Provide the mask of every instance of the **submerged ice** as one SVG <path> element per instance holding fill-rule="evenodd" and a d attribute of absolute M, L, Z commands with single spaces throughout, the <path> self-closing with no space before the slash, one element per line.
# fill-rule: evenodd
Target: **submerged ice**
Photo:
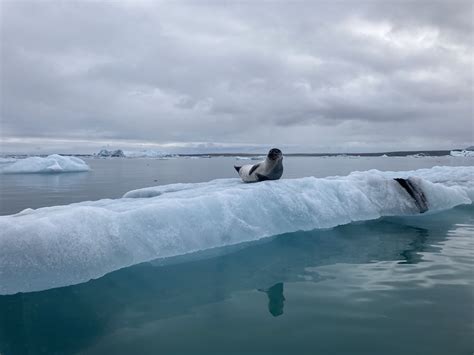
<path fill-rule="evenodd" d="M 0 165 L 0 173 L 6 174 L 25 173 L 53 173 L 76 172 L 90 171 L 90 167 L 81 159 L 73 156 L 63 156 L 55 154 L 45 157 L 30 157 L 22 159 L 11 159 L 7 161 L 2 161 Z"/>
<path fill-rule="evenodd" d="M 409 195 L 393 178 L 414 176 L 425 193 L 430 211 L 435 212 L 462 204 L 470 204 L 474 199 L 474 167 L 437 167 L 407 172 L 382 172 L 375 170 L 353 173 L 344 177 L 290 179 L 252 184 L 242 184 L 239 179 L 226 179 L 194 184 L 175 184 L 130 191 L 122 199 L 87 202 L 24 211 L 15 215 L 0 217 L 0 294 L 6 294 L 39 290 L 79 283 L 127 266 L 161 257 L 167 257 L 254 240 L 283 233 L 332 227 L 354 221 L 370 220 L 385 216 L 418 214 L 418 209 Z"/>

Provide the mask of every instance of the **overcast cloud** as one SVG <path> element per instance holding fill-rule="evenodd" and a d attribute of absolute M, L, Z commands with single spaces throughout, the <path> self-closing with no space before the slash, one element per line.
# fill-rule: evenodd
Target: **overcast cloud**
<path fill-rule="evenodd" d="M 3 151 L 36 147 L 73 147 L 78 150 L 95 149 L 95 145 L 111 144 L 116 147 L 138 144 L 162 146 L 171 150 L 176 146 L 197 150 L 227 147 L 232 150 L 248 147 L 274 145 L 297 151 L 365 151 L 461 148 L 473 144 L 473 66 L 474 18 L 472 1 L 429 1 L 265 2 L 181 2 L 15 1 L 1 0 L 1 128 Z"/>

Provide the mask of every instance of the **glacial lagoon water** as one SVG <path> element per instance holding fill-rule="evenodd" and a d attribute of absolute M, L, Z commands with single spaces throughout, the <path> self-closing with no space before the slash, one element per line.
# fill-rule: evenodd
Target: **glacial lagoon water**
<path fill-rule="evenodd" d="M 41 291 L 0 296 L 0 354 L 263 354 L 471 354 L 474 350 L 472 336 L 474 332 L 474 205 L 464 205 L 437 214 L 402 217 L 386 217 L 370 221 L 353 223 L 325 230 L 289 233 L 251 242 L 143 263 L 116 271 L 85 283 Z M 234 163 L 251 163 L 230 158 L 180 159 L 170 160 L 124 159 L 87 159 L 92 172 L 55 175 L 1 175 L 2 214 L 15 213 L 25 208 L 117 197 L 132 189 L 176 182 L 198 182 L 234 176 L 233 169 L 225 170 Z M 345 175 L 353 170 L 410 170 L 440 165 L 474 165 L 474 160 L 443 157 L 409 158 L 287 158 L 285 177 Z"/>

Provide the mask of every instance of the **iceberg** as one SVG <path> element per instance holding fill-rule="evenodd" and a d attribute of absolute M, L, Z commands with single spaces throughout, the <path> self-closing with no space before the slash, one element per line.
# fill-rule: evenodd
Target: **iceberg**
<path fill-rule="evenodd" d="M 450 155 L 454 157 L 474 157 L 474 150 L 470 150 L 467 149 L 463 150 L 454 150 L 450 151 Z M 470 146 L 469 148 L 471 148 Z"/>
<path fill-rule="evenodd" d="M 80 172 L 89 171 L 90 167 L 81 159 L 73 156 L 63 156 L 56 154 L 45 157 L 30 157 L 22 159 L 12 159 L 2 161 L 0 167 L 0 173 L 6 174 L 27 173 L 59 173 Z"/>
<path fill-rule="evenodd" d="M 165 159 L 174 158 L 178 155 L 166 153 L 162 151 L 152 150 L 128 151 L 124 151 L 120 149 L 114 150 L 101 149 L 98 153 L 94 154 L 94 156 L 103 158 L 106 157 L 110 157 L 133 158 L 158 158 Z"/>
<path fill-rule="evenodd" d="M 177 157 L 177 155 L 155 150 L 141 150 L 139 151 L 124 151 L 124 153 L 125 157 L 132 158 L 157 158 L 166 159 L 173 158 Z"/>
<path fill-rule="evenodd" d="M 101 149 L 95 156 L 100 157 L 125 157 L 125 156 L 124 152 L 120 149 L 114 150 Z"/>
<path fill-rule="evenodd" d="M 356 221 L 376 219 L 384 216 L 419 215 L 414 201 L 393 178 L 415 176 L 427 199 L 430 213 L 447 209 L 463 204 L 471 204 L 474 199 L 474 167 L 436 167 L 431 169 L 403 172 L 384 172 L 373 170 L 326 178 L 311 177 L 245 184 L 238 179 L 221 179 L 203 183 L 175 184 L 129 191 L 123 198 L 113 200 L 109 199 L 42 208 L 36 210 L 28 209 L 14 215 L 0 217 L 0 295 L 41 290 L 84 282 L 104 275 L 118 269 L 154 259 L 186 254 L 196 251 L 254 241 L 262 238 L 300 230 L 304 231 L 331 227 Z"/>
<path fill-rule="evenodd" d="M 236 156 L 235 159 L 238 160 L 251 160 L 251 157 L 241 156 Z"/>
<path fill-rule="evenodd" d="M 7 157 L 9 158 L 0 157 L 0 164 L 8 164 L 16 162 L 18 160 L 15 158 L 11 158 Z"/>
<path fill-rule="evenodd" d="M 418 153 L 416 154 L 406 156 L 408 157 L 419 158 L 424 158 L 428 156 L 424 153 Z"/>
<path fill-rule="evenodd" d="M 238 160 L 265 160 L 266 156 L 267 155 L 261 155 L 259 156 L 235 156 L 235 159 Z"/>

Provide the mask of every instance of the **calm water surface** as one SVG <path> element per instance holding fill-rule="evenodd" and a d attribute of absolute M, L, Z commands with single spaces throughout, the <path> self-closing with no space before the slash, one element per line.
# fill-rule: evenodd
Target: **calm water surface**
<path fill-rule="evenodd" d="M 135 265 L 82 284 L 38 292 L 0 296 L 0 355 L 43 354 L 352 354 L 468 355 L 474 353 L 474 206 L 470 205 L 431 215 L 386 218 L 324 230 L 286 234 L 254 242 Z M 118 197 L 130 189 L 174 182 L 208 181 L 212 178 L 236 176 L 230 167 L 234 163 L 247 163 L 229 158 L 148 160 L 142 159 L 87 160 L 93 169 L 90 173 L 54 175 L 11 175 L 2 177 L 2 214 L 12 213 L 24 208 L 106 197 Z M 472 160 L 444 158 L 346 158 L 291 158 L 285 160 L 285 177 L 344 175 L 353 170 L 407 170 L 438 165 L 472 165 Z"/>
<path fill-rule="evenodd" d="M 465 206 L 437 215 L 407 218 L 388 218 L 364 223 L 347 225 L 325 231 L 286 234 L 259 242 L 142 264 L 115 272 L 84 284 L 38 292 L 0 297 L 0 353 L 5 354 L 338 354 L 460 354 L 471 354 L 473 350 L 473 299 L 474 207 Z"/>

